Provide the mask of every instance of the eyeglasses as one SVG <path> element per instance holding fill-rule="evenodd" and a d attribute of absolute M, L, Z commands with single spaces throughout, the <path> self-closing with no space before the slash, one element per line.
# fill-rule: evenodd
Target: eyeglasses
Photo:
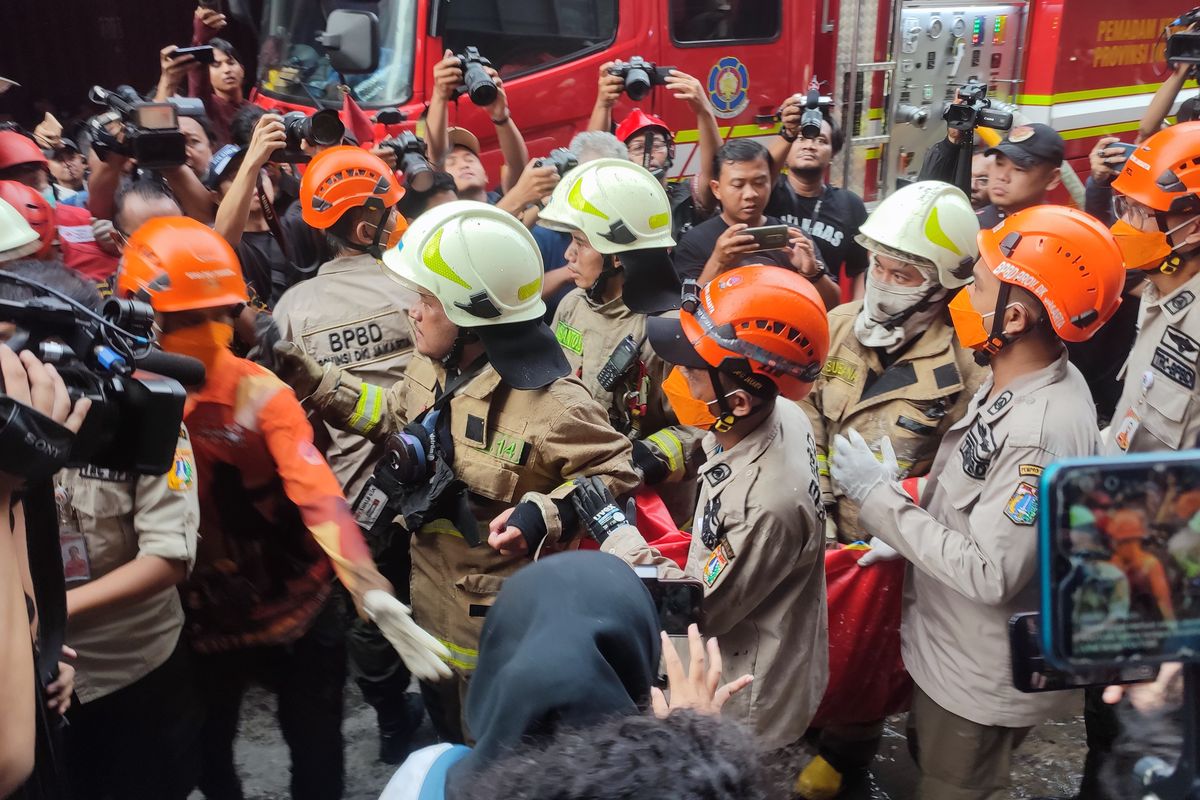
<path fill-rule="evenodd" d="M 1157 212 L 1141 203 L 1123 195 L 1114 195 L 1112 202 L 1114 216 L 1118 219 L 1122 219 L 1137 228 L 1144 228 L 1147 222 L 1153 218 Z"/>
<path fill-rule="evenodd" d="M 631 156 L 641 156 L 645 154 L 645 148 L 644 144 L 639 143 L 628 146 L 628 151 Z M 651 148 L 651 152 L 655 154 L 666 153 L 668 150 L 668 144 L 664 141 L 656 141 Z"/>

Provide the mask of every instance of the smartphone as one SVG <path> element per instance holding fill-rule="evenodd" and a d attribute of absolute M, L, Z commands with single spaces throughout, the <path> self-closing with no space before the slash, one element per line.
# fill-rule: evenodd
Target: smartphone
<path fill-rule="evenodd" d="M 1047 664 L 1041 645 L 1039 612 L 1028 612 L 1015 615 L 1009 620 L 1009 633 L 1013 683 L 1015 688 L 1024 693 L 1033 693 L 1152 681 L 1157 677 L 1158 669 L 1156 665 L 1144 664 L 1135 664 L 1117 668 L 1098 668 L 1070 672 L 1056 669 Z"/>
<path fill-rule="evenodd" d="M 213 64 L 215 60 L 214 47 L 210 45 L 180 48 L 174 51 L 172 58 L 176 59 L 192 55 L 198 63 L 209 65 Z"/>
<path fill-rule="evenodd" d="M 657 577 L 657 568 L 651 566 L 637 566 L 635 570 L 652 597 L 657 610 L 660 629 L 672 636 L 686 636 L 691 624 L 700 624 L 704 591 L 703 583 L 699 579 L 689 578 L 669 579 Z"/>
<path fill-rule="evenodd" d="M 1067 671 L 1191 660 L 1200 649 L 1200 460 L 1194 451 L 1177 453 L 1159 453 L 1066 460 L 1051 465 L 1041 476 L 1039 494 L 1044 507 L 1039 517 L 1039 569 L 1042 594 L 1042 648 L 1050 665 Z"/>
<path fill-rule="evenodd" d="M 750 235 L 754 237 L 757 247 L 754 252 L 777 249 L 783 249 L 787 247 L 791 237 L 788 225 L 770 225 L 769 226 L 755 227 L 745 229 L 738 235 Z"/>
<path fill-rule="evenodd" d="M 1109 167 L 1115 171 L 1120 171 L 1131 154 L 1137 149 L 1137 145 L 1131 143 L 1121 142 L 1115 142 L 1106 146 L 1105 150 L 1114 150 L 1119 149 L 1123 151 L 1120 156 L 1113 155 L 1107 156 L 1105 160 Z"/>

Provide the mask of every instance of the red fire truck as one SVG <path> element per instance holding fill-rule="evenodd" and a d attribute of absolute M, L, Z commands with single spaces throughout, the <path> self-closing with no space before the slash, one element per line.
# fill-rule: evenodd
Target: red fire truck
<path fill-rule="evenodd" d="M 943 135 L 942 111 L 959 85 L 972 78 L 989 83 L 992 98 L 1012 104 L 1020 116 L 1054 125 L 1068 141 L 1068 160 L 1081 171 L 1094 139 L 1111 133 L 1131 138 L 1143 109 L 1164 76 L 1163 29 L 1187 9 L 1167 0 L 1034 0 L 1000 0 L 970 4 L 920 0 L 264 0 L 256 102 L 274 108 L 340 107 L 342 80 L 352 87 L 355 100 L 367 110 L 400 109 L 408 126 L 417 125 L 431 88 L 432 69 L 447 48 L 457 53 L 473 45 L 502 72 L 513 113 L 534 155 L 544 154 L 584 127 L 591 111 L 599 66 L 605 61 L 636 56 L 695 75 L 707 88 L 725 137 L 770 137 L 776 128 L 775 113 L 783 98 L 806 89 L 814 74 L 825 83 L 849 135 L 832 178 L 875 200 L 899 178 L 916 176 L 926 148 Z M 334 9 L 372 12 L 374 61 L 362 74 L 338 75 L 319 36 Z M 658 89 L 640 105 L 663 117 L 677 132 L 676 176 L 695 173 L 695 120 L 685 106 Z M 452 121 L 479 134 L 494 176 L 499 159 L 489 119 L 464 96 L 451 111 Z M 614 113 L 618 120 L 634 106 L 625 98 Z"/>

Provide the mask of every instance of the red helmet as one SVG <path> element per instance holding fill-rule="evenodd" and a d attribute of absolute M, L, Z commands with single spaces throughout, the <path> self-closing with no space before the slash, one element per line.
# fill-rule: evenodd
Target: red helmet
<path fill-rule="evenodd" d="M 18 165 L 34 163 L 47 166 L 48 162 L 42 151 L 33 140 L 15 131 L 0 131 L 0 169 L 7 169 Z"/>
<path fill-rule="evenodd" d="M 57 232 L 54 212 L 48 201 L 36 190 L 25 184 L 12 180 L 2 180 L 0 184 L 0 198 L 9 203 L 26 221 L 38 235 L 42 246 L 33 254 L 34 258 L 42 259 L 50 256 Z"/>
<path fill-rule="evenodd" d="M 619 140 L 626 143 L 636 134 L 648 128 L 660 129 L 665 135 L 670 143 L 673 139 L 673 133 L 662 119 L 652 114 L 648 114 L 639 108 L 635 108 L 617 127 L 615 134 Z"/>

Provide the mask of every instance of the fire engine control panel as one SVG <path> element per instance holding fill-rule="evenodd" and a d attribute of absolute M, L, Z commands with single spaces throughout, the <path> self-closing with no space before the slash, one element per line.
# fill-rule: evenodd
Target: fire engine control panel
<path fill-rule="evenodd" d="M 961 6 L 916 2 L 901 2 L 896 12 L 895 48 L 892 56 L 896 66 L 891 78 L 887 116 L 890 139 L 885 150 L 887 180 L 892 190 L 896 179 L 916 179 L 927 149 L 945 136 L 946 127 L 941 117 L 946 106 L 954 100 L 956 90 L 973 78 L 989 85 L 988 97 L 1007 103 L 1015 103 L 1022 56 L 1025 8 L 1024 2 Z"/>

